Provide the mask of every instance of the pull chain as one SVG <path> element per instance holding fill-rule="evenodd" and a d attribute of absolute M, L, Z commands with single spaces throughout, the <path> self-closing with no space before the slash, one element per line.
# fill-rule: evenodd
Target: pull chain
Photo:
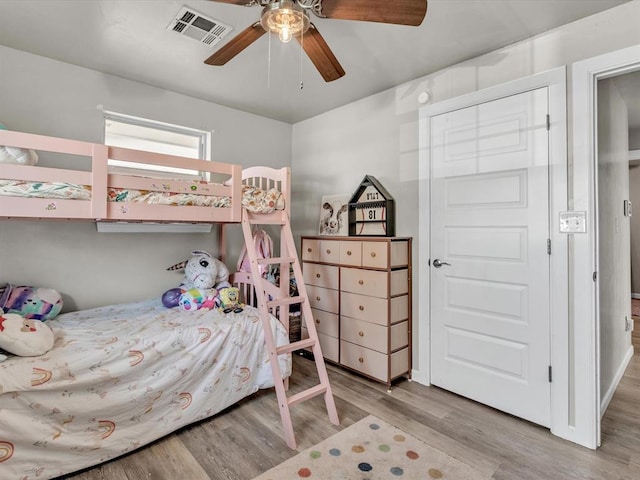
<path fill-rule="evenodd" d="M 300 90 L 303 90 L 304 86 L 303 77 L 303 61 L 304 41 L 304 34 L 301 34 L 300 43 L 300 86 Z"/>

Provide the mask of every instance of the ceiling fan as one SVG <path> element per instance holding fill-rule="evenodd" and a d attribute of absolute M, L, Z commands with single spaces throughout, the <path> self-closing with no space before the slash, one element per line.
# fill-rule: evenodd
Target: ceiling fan
<path fill-rule="evenodd" d="M 320 18 L 364 21 L 413 26 L 421 25 L 427 10 L 427 0 L 210 0 L 215 2 L 247 6 L 261 6 L 263 9 L 260 20 L 249 26 L 205 60 L 205 64 L 221 66 L 225 64 L 269 31 L 276 33 L 284 43 L 295 37 L 326 82 L 330 82 L 344 76 L 345 72 L 317 28 L 309 19 L 309 12 Z"/>

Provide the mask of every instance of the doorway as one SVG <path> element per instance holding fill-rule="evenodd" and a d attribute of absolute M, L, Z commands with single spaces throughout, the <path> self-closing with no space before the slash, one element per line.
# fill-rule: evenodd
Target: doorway
<path fill-rule="evenodd" d="M 633 269 L 631 250 L 631 239 L 639 234 L 632 235 L 632 227 L 640 228 L 640 223 L 632 217 L 632 201 L 631 192 L 640 189 L 640 176 L 637 167 L 631 165 L 629 154 L 635 128 L 640 132 L 640 71 L 599 79 L 597 86 L 597 212 L 598 226 L 597 237 L 598 275 L 600 280 L 597 284 L 600 346 L 599 356 L 600 360 L 599 376 L 600 416 L 604 414 L 633 354 L 631 339 L 632 323 L 631 299 L 632 291 L 632 271 L 637 271 L 640 265 Z M 629 188 L 632 180 L 636 183 L 635 188 Z"/>
<path fill-rule="evenodd" d="M 570 335 L 573 353 L 573 362 L 569 372 L 572 380 L 569 385 L 572 398 L 575 436 L 581 444 L 593 448 L 600 446 L 600 420 L 606 401 L 603 394 L 614 389 L 615 375 L 609 375 L 608 388 L 600 376 L 602 372 L 620 372 L 622 363 L 618 360 L 617 369 L 608 365 L 602 370 L 603 362 L 611 362 L 610 358 L 601 358 L 602 328 L 607 328 L 607 323 L 601 325 L 599 291 L 604 279 L 600 276 L 603 263 L 599 259 L 598 228 L 598 139 L 598 100 L 597 89 L 599 81 L 640 70 L 640 46 L 635 46 L 575 63 L 572 68 L 573 167 L 572 196 L 572 210 L 585 212 L 587 229 L 584 234 L 573 236 L 571 256 L 569 266 L 574 292 L 570 307 Z M 624 326 L 618 316 L 616 329 Z M 615 232 L 615 219 L 609 219 L 612 224 Z"/>

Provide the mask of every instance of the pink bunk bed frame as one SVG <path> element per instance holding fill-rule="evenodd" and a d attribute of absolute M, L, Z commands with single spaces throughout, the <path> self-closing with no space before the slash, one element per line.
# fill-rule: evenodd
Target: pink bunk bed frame
<path fill-rule="evenodd" d="M 200 160 L 109 146 L 74 140 L 10 131 L 0 130 L 0 146 L 9 146 L 64 155 L 64 163 L 78 168 L 55 168 L 51 166 L 31 166 L 0 163 L 0 178 L 28 182 L 58 182 L 89 186 L 91 190 L 90 200 L 0 196 L 0 219 L 19 219 L 130 222 L 243 224 L 243 229 L 248 225 L 289 225 L 291 189 L 290 168 L 251 167 L 244 169 L 239 165 Z M 208 207 L 189 205 L 184 206 L 125 202 L 109 202 L 108 197 L 110 188 L 198 194 L 229 197 L 231 207 Z M 210 173 L 213 182 L 151 178 L 134 175 L 108 173 L 108 159 L 184 168 Z M 256 288 L 266 288 L 273 299 L 289 297 L 289 271 L 287 267 L 282 273 L 282 285 L 278 288 L 256 278 L 249 272 L 237 272 L 231 275 L 230 281 L 240 288 L 242 300 L 249 305 L 255 306 Z M 243 205 L 243 189 L 246 185 L 263 190 L 277 189 L 284 200 L 284 208 L 270 213 L 250 213 Z M 288 305 L 269 310 L 289 332 Z M 225 228 L 219 228 L 220 251 L 224 261 L 225 244 Z M 71 471 L 100 463 L 104 460 L 88 459 L 86 465 L 64 467 Z M 288 445 L 294 444 L 293 435 L 285 433 Z M 47 159 L 47 165 L 53 165 L 56 158 Z M 158 434 L 157 439 L 167 434 L 169 430 Z M 193 192 L 193 183 L 197 183 L 197 191 Z M 276 348 L 265 340 L 267 347 Z M 285 248 L 281 238 L 281 251 Z M 109 454 L 109 458 L 119 456 Z"/>
<path fill-rule="evenodd" d="M 0 196 L 0 218 L 54 219 L 139 222 L 240 223 L 242 216 L 242 169 L 240 165 L 194 159 L 73 140 L 12 131 L 0 131 L 0 145 L 50 152 L 74 156 L 80 167 L 76 169 L 8 164 L 0 164 L 0 179 L 7 179 L 34 182 L 62 182 L 89 186 L 91 190 L 91 200 L 31 198 Z M 190 193 L 228 197 L 231 201 L 231 207 L 181 206 L 124 202 L 107 202 L 108 188 L 145 190 L 153 192 Z M 200 181 L 151 178 L 135 175 L 108 173 L 108 158 L 123 161 L 191 169 L 211 174 L 211 178 L 222 177 L 221 183 Z M 265 173 L 277 180 L 283 175 L 279 170 L 265 169 Z M 90 159 L 90 170 L 81 170 L 86 162 L 79 156 Z"/>

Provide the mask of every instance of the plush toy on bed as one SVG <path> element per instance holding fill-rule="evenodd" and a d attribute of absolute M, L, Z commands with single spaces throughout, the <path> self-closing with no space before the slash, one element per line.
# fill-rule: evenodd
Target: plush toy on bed
<path fill-rule="evenodd" d="M 45 321 L 53 318 L 59 314 L 63 306 L 63 301 L 60 293 L 53 289 L 28 286 L 14 286 L 8 283 L 0 288 L 0 313 L 15 313 L 25 318 Z"/>
<path fill-rule="evenodd" d="M 5 146 L 0 145 L 0 163 L 20 164 L 27 165 L 36 165 L 38 161 L 37 153 L 33 150 L 15 147 Z M 0 130 L 7 130 L 9 129 L 0 122 Z"/>
<path fill-rule="evenodd" d="M 210 289 L 203 289 L 194 288 L 187 290 L 182 290 L 178 300 L 178 305 L 184 310 L 210 309 L 215 308 L 218 295 L 218 291 L 214 288 Z"/>
<path fill-rule="evenodd" d="M 243 311 L 244 304 L 239 302 L 240 297 L 239 288 L 230 286 L 219 290 L 216 302 L 218 309 L 224 313 L 229 313 L 231 312 L 238 313 Z"/>
<path fill-rule="evenodd" d="M 37 320 L 25 318 L 17 314 L 9 313 L 4 314 L 0 314 L 0 349 L 18 356 L 39 356 L 44 354 L 52 348 L 54 343 L 54 335 L 50 327 L 45 323 Z"/>
<path fill-rule="evenodd" d="M 228 281 L 229 271 L 225 264 L 204 251 L 196 250 L 191 252 L 192 256 L 188 261 L 181 262 L 168 268 L 167 270 L 179 270 L 184 269 L 185 275 L 180 287 L 167 290 L 162 296 L 162 304 L 169 308 L 180 306 L 186 310 L 196 310 L 200 308 L 214 308 L 218 290 L 231 286 Z"/>

